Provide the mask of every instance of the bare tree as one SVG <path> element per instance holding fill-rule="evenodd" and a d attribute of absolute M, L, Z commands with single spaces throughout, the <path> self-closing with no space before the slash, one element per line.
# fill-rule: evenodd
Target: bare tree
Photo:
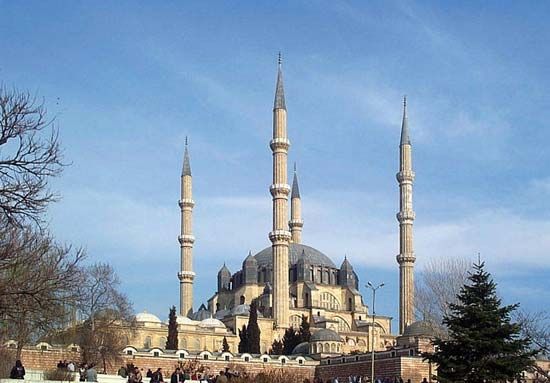
<path fill-rule="evenodd" d="M 82 316 L 83 321 L 79 330 L 80 336 L 79 343 L 81 347 L 83 360 L 94 364 L 101 361 L 105 371 L 108 362 L 118 360 L 123 347 L 126 346 L 127 338 L 133 330 L 134 320 L 132 306 L 127 297 L 118 290 L 120 281 L 112 266 L 104 263 L 96 263 L 86 268 L 86 278 L 80 289 L 82 298 L 79 307 L 79 312 Z"/>
<path fill-rule="evenodd" d="M 464 258 L 455 258 L 444 257 L 429 260 L 420 272 L 415 285 L 415 309 L 417 316 L 431 323 L 432 326 L 439 336 L 444 336 L 447 332 L 442 323 L 443 317 L 449 314 L 449 304 L 457 302 L 457 296 L 467 279 L 471 262 Z"/>
<path fill-rule="evenodd" d="M 529 338 L 534 349 L 547 358 L 550 356 L 550 312 L 546 311 L 532 312 L 518 311 L 516 320 L 521 326 L 522 336 Z M 539 381 L 544 381 L 548 382 L 550 379 L 550 372 L 537 363 L 532 366 L 532 372 L 536 372 L 539 377 Z"/>
<path fill-rule="evenodd" d="M 9 337 L 18 340 L 19 351 L 28 342 L 36 339 L 45 333 L 62 326 L 68 317 L 70 306 L 80 299 L 78 288 L 82 280 L 82 275 L 80 265 L 85 255 L 82 249 L 73 250 L 70 246 L 58 245 L 48 233 L 42 230 L 25 227 L 0 225 L 0 314 L 4 324 L 2 338 Z"/>
<path fill-rule="evenodd" d="M 49 190 L 48 185 L 49 178 L 60 174 L 63 168 L 62 155 L 59 143 L 58 132 L 53 125 L 53 119 L 48 119 L 45 106 L 43 101 L 39 102 L 36 98 L 28 93 L 23 93 L 0 86 L 0 211 L 4 215 L 2 223 L 6 222 L 13 224 L 21 225 L 28 220 L 38 223 L 42 222 L 42 216 L 48 204 L 56 199 L 56 195 Z"/>

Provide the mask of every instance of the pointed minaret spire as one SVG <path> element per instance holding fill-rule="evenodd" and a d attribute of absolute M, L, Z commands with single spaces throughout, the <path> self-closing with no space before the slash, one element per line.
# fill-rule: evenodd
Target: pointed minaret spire
<path fill-rule="evenodd" d="M 180 281 L 180 315 L 187 316 L 191 314 L 193 310 L 193 285 L 195 274 L 193 270 L 193 247 L 195 239 L 192 232 L 192 212 L 195 204 L 192 198 L 192 180 L 189 156 L 188 147 L 188 141 L 186 136 L 185 143 L 185 149 L 181 180 L 181 198 L 179 202 L 181 213 L 181 232 L 178 238 L 180 245 L 180 272 L 177 274 Z"/>
<path fill-rule="evenodd" d="M 412 165 L 412 148 L 409 136 L 406 109 L 406 98 L 404 98 L 404 106 L 400 145 L 399 148 L 400 153 L 399 170 L 396 176 L 399 184 L 400 197 L 399 210 L 397 217 L 399 224 L 399 253 L 397 259 L 399 266 L 400 277 L 399 282 L 400 300 L 399 305 L 399 334 L 403 333 L 406 327 L 414 321 L 414 267 L 415 257 L 413 243 L 413 226 L 415 215 L 413 208 L 413 184 L 415 176 Z"/>
<path fill-rule="evenodd" d="M 277 77 L 276 90 L 274 104 L 274 109 L 282 109 L 286 110 L 283 82 L 282 67 L 282 57 L 279 51 L 278 62 L 278 73 Z"/>
<path fill-rule="evenodd" d="M 291 199 L 294 198 L 300 198 L 300 194 L 298 182 L 296 166 L 296 163 L 294 163 L 294 171 L 292 187 L 291 192 Z"/>
<path fill-rule="evenodd" d="M 301 243 L 301 238 L 303 226 L 303 221 L 301 213 L 301 200 L 296 169 L 296 163 L 294 163 L 294 173 L 292 186 L 291 191 L 291 218 L 289 222 L 289 226 L 291 233 L 291 241 L 294 243 Z"/>
<path fill-rule="evenodd" d="M 411 144 L 409 134 L 408 126 L 407 109 L 407 101 L 406 96 L 404 96 L 403 103 L 403 115 L 402 119 L 401 138 L 400 145 L 404 145 L 408 144 L 409 145 Z"/>
<path fill-rule="evenodd" d="M 186 135 L 185 140 L 185 145 L 184 158 L 182 170 L 182 176 L 191 176 L 191 169 L 189 156 L 188 147 L 188 138 Z"/>

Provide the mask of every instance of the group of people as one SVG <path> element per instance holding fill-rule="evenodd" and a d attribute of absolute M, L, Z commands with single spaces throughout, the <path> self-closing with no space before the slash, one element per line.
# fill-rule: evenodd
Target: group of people
<path fill-rule="evenodd" d="M 199 373 L 201 372 L 192 372 L 189 370 L 185 370 L 177 366 L 170 376 L 170 383 L 182 383 L 190 380 L 211 383 L 227 383 L 232 378 L 238 376 L 238 374 L 230 372 L 228 368 L 226 371 L 220 371 L 218 375 Z M 143 371 L 144 370 L 130 364 L 128 367 L 121 366 L 118 371 L 118 375 L 127 379 L 127 383 L 143 383 Z M 158 368 L 154 371 L 148 369 L 145 376 L 150 379 L 150 383 L 165 383 L 162 368 Z"/>

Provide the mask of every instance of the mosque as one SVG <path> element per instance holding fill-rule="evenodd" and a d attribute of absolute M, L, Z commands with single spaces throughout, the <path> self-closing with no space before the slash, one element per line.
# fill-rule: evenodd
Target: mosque
<path fill-rule="evenodd" d="M 327 255 L 313 247 L 302 243 L 302 232 L 304 225 L 298 176 L 295 168 L 291 187 L 289 183 L 287 159 L 290 146 L 287 129 L 287 112 L 284 92 L 282 66 L 279 58 L 273 113 L 273 133 L 270 143 L 273 159 L 273 181 L 269 189 L 272 199 L 272 230 L 267 234 L 272 245 L 255 254 L 249 253 L 242 263 L 241 269 L 231 272 L 224 262 L 217 274 L 217 289 L 205 305 L 193 311 L 193 285 L 195 274 L 193 267 L 193 248 L 195 240 L 192 229 L 193 211 L 192 178 L 189 149 L 186 141 L 181 180 L 181 233 L 178 238 L 181 252 L 181 266 L 178 276 L 180 284 L 180 305 L 177 319 L 179 348 L 185 352 L 220 351 L 225 337 L 232 353 L 237 351 L 239 339 L 238 330 L 248 322 L 250 303 L 255 300 L 258 308 L 258 322 L 261 332 L 260 348 L 262 353 L 269 352 L 273 341 L 282 338 L 285 330 L 290 327 L 298 328 L 304 314 L 310 322 L 312 337 L 309 343 L 299 345 L 294 353 L 329 355 L 387 349 L 396 345 L 397 336 L 410 336 L 420 324 L 414 322 L 413 302 L 414 298 L 413 272 L 415 257 L 413 250 L 413 223 L 415 216 L 412 204 L 412 189 L 414 177 L 405 98 L 404 103 L 399 151 L 400 164 L 397 176 L 400 194 L 399 209 L 397 220 L 399 224 L 399 253 L 396 258 L 399 268 L 399 327 L 396 334 L 392 334 L 391 317 L 380 315 L 372 316 L 359 291 L 359 279 L 350 261 L 346 257 L 339 266 Z M 168 325 L 152 314 L 144 312 L 136 315 L 138 329 L 129 344 L 140 349 L 165 348 Z"/>

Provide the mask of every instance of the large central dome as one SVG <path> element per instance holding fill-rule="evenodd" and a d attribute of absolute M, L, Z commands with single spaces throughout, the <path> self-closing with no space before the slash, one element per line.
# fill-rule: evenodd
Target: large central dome
<path fill-rule="evenodd" d="M 316 265 L 334 268 L 338 268 L 329 257 L 318 250 L 306 245 L 301 244 L 291 243 L 289 249 L 289 259 L 290 265 L 295 265 L 301 258 L 305 258 L 305 261 L 311 265 Z M 259 266 L 272 266 L 272 247 L 270 246 L 261 251 L 254 256 Z"/>

